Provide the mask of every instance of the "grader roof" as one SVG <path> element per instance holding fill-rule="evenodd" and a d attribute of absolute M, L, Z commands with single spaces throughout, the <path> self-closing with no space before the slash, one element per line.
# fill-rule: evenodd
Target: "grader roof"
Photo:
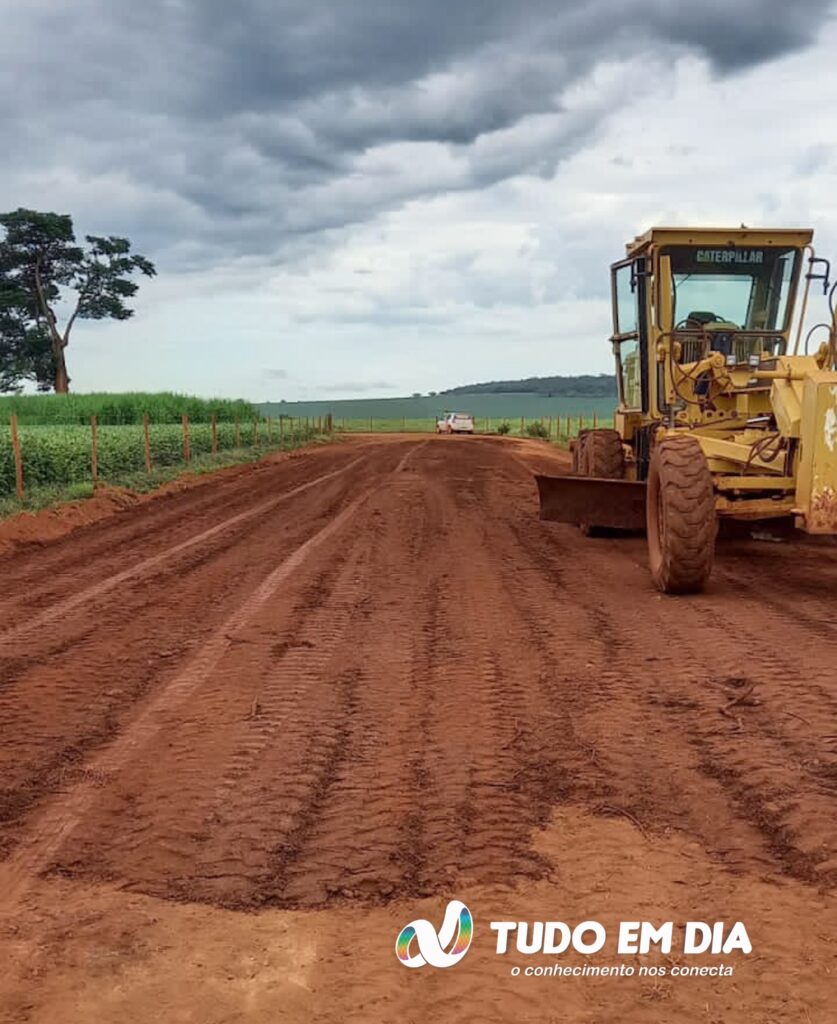
<path fill-rule="evenodd" d="M 800 228 L 792 229 L 731 228 L 711 227 L 692 228 L 688 227 L 653 227 L 626 244 L 626 251 L 628 256 L 640 255 L 653 246 L 668 245 L 700 245 L 722 247 L 732 244 L 738 246 L 777 246 L 798 247 L 809 245 L 813 238 L 813 230 Z"/>

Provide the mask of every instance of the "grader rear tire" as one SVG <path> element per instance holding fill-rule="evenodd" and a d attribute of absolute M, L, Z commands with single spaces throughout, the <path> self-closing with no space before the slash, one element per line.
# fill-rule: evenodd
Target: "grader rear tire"
<path fill-rule="evenodd" d="M 624 452 L 620 435 L 616 430 L 608 429 L 594 429 L 586 435 L 585 451 L 587 460 L 586 467 L 586 474 L 592 477 L 614 479 L 623 479 L 625 472 L 625 461 Z"/>
<path fill-rule="evenodd" d="M 717 526 L 713 480 L 701 447 L 694 437 L 684 435 L 664 438 L 653 450 L 649 468 L 647 502 L 647 528 L 650 567 L 654 582 L 661 592 L 672 594 L 696 593 L 703 589 L 711 573 L 713 563 Z"/>

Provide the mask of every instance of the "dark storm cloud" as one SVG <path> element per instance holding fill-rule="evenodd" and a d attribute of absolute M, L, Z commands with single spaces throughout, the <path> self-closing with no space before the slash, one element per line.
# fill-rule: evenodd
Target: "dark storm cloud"
<path fill-rule="evenodd" d="M 830 6 L 827 2 L 788 3 L 784 0 L 707 0 L 701 3 L 687 4 L 677 0 L 659 0 L 653 21 L 662 36 L 671 41 L 695 46 L 704 52 L 717 68 L 727 71 L 739 70 L 810 44 L 821 28 Z"/>
<path fill-rule="evenodd" d="M 522 172 L 546 174 L 582 144 L 614 105 L 608 97 L 581 110 L 565 109 L 564 98 L 598 63 L 691 52 L 704 55 L 721 74 L 737 71 L 811 43 L 830 9 L 827 0 L 731 0 L 686 4 L 678 0 L 524 0 L 516 5 L 504 0 L 319 0 L 144 0 L 82 0 L 59 6 L 47 0 L 7 1 L 0 47 L 0 118 L 6 151 L 0 177 L 0 207 L 62 204 L 93 230 L 125 230 L 165 265 L 195 266 L 253 254 L 276 255 L 324 231 L 367 219 L 410 199 L 456 189 L 478 188 Z"/>

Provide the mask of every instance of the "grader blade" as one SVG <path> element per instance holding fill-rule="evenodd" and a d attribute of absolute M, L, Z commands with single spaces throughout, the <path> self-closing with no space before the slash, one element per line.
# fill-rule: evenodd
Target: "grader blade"
<path fill-rule="evenodd" d="M 540 501 L 540 519 L 545 520 L 632 531 L 645 529 L 646 484 L 642 482 L 575 476 L 557 476 L 536 475 Z"/>

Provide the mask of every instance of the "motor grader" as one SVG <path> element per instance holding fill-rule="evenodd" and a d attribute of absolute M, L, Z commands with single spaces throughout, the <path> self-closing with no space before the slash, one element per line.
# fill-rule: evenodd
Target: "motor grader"
<path fill-rule="evenodd" d="M 573 476 L 537 476 L 542 519 L 578 524 L 586 534 L 604 530 L 646 530 L 652 580 L 666 594 L 701 591 L 711 573 L 719 522 L 785 520 L 808 534 L 837 534 L 837 318 L 828 262 L 814 255 L 811 230 L 738 229 L 654 228 L 627 244 L 626 257 L 611 266 L 613 335 L 618 393 L 613 429 L 584 430 L 571 442 Z M 828 297 L 829 319 L 803 334 L 812 283 Z"/>

